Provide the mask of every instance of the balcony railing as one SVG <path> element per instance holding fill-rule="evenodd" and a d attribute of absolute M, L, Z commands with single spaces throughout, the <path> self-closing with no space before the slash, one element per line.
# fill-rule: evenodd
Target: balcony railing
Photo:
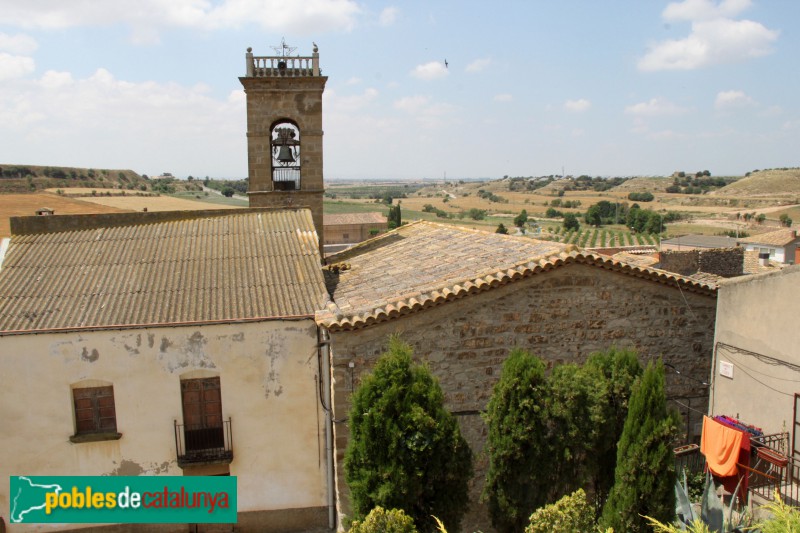
<path fill-rule="evenodd" d="M 179 424 L 175 420 L 174 425 L 177 459 L 180 467 L 208 464 L 230 463 L 233 458 L 232 443 L 231 420 L 230 418 L 217 427 L 210 427 Z"/>
<path fill-rule="evenodd" d="M 747 472 L 747 486 L 748 492 L 766 500 L 773 500 L 776 492 L 780 493 L 782 499 L 788 503 L 797 506 L 800 502 L 800 461 L 785 455 L 790 440 L 787 432 L 750 438 L 751 452 L 750 465 L 739 465 L 740 469 Z M 700 452 L 700 447 L 696 445 L 680 446 L 674 450 L 676 470 L 684 469 L 687 473 L 702 472 L 705 468 L 705 459 Z"/>
<path fill-rule="evenodd" d="M 310 56 L 299 57 L 275 56 L 254 56 L 249 49 L 246 55 L 246 77 L 318 77 L 322 75 L 319 66 L 319 55 L 316 51 Z"/>

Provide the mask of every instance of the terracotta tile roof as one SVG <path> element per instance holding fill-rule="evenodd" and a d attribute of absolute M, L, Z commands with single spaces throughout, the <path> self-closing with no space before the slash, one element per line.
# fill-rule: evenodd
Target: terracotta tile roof
<path fill-rule="evenodd" d="M 745 238 L 739 239 L 739 243 L 760 244 L 772 246 L 785 246 L 798 239 L 795 230 L 785 229 L 781 229 Z"/>
<path fill-rule="evenodd" d="M 752 250 L 754 251 L 745 251 L 744 253 L 743 274 L 756 274 L 780 270 L 786 266 L 784 263 L 780 263 L 773 260 L 769 261 L 768 265 L 764 266 L 760 263 L 758 251 Z"/>
<path fill-rule="evenodd" d="M 142 213 L 128 214 L 138 223 L 125 225 L 124 214 L 116 226 L 43 233 L 14 235 L 0 270 L 0 332 L 241 320 L 314 314 L 328 299 L 321 271 L 317 237 L 309 210 L 251 210 L 245 212 L 227 211 L 217 216 L 142 223 Z"/>
<path fill-rule="evenodd" d="M 659 263 L 659 258 L 653 255 L 633 253 L 631 252 L 620 252 L 611 256 L 613 259 L 632 265 L 651 267 Z"/>
<path fill-rule="evenodd" d="M 571 263 L 588 264 L 637 276 L 707 294 L 714 294 L 717 286 L 672 273 L 633 265 L 604 256 L 581 251 L 575 247 L 552 242 L 509 236 L 423 221 L 419 221 L 366 241 L 346 251 L 328 258 L 329 267 L 326 271 L 326 280 L 333 299 L 317 316 L 317 322 L 334 330 L 363 327 L 549 271 Z"/>
<path fill-rule="evenodd" d="M 387 224 L 387 218 L 384 214 L 377 212 L 370 212 L 366 213 L 353 213 L 331 214 L 323 214 L 323 226 L 342 225 L 375 224 Z"/>

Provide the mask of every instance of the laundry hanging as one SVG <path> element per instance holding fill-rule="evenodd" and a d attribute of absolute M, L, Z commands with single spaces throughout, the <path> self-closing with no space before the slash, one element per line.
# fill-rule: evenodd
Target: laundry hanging
<path fill-rule="evenodd" d="M 740 431 L 728 427 L 704 415 L 703 422 L 703 428 L 701 440 L 701 453 L 705 456 L 708 469 L 717 476 L 731 476 L 738 473 L 737 463 L 744 434 Z"/>

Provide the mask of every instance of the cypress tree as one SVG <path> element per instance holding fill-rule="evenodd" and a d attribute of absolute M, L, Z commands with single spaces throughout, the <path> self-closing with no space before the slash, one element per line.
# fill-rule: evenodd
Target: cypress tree
<path fill-rule="evenodd" d="M 674 493 L 675 475 L 674 460 L 671 444 L 676 433 L 677 422 L 675 414 L 667 412 L 663 362 L 659 361 L 648 365 L 640 381 L 634 386 L 622 435 L 619 441 L 614 485 L 603 510 L 602 521 L 603 526 L 628 533 L 650 532 L 645 515 L 663 522 L 672 522 L 675 517 L 675 498 Z"/>
<path fill-rule="evenodd" d="M 449 529 L 457 531 L 468 501 L 468 482 L 472 475 L 472 455 L 455 419 L 444 407 L 444 396 L 438 382 L 426 367 L 412 363 L 412 348 L 395 337 L 390 337 L 388 351 L 379 358 L 372 374 L 366 377 L 354 393 L 350 415 L 350 439 L 345 456 L 345 477 L 350 489 L 355 518 L 360 520 L 378 505 L 386 509 L 400 509 L 412 517 L 419 531 L 436 531 L 433 515 L 439 517 Z"/>
<path fill-rule="evenodd" d="M 617 459 L 617 444 L 621 436 L 627 415 L 630 397 L 635 382 L 642 375 L 643 369 L 635 352 L 631 350 L 621 350 L 613 347 L 603 352 L 591 354 L 584 368 L 589 375 L 593 375 L 597 393 L 605 397 L 600 400 L 603 413 L 600 418 L 604 421 L 598 426 L 598 432 L 593 454 L 589 458 L 587 466 L 591 473 L 596 501 L 602 506 L 606 499 L 613 485 Z"/>
<path fill-rule="evenodd" d="M 496 385 L 484 416 L 488 426 L 488 435 L 486 447 L 489 463 L 483 497 L 487 502 L 492 523 L 500 533 L 523 531 L 528 522 L 528 518 L 535 509 L 547 503 L 553 466 L 553 447 L 545 430 L 548 415 L 545 404 L 550 394 L 543 362 L 538 358 L 520 349 L 513 349 L 504 364 L 500 379 Z"/>

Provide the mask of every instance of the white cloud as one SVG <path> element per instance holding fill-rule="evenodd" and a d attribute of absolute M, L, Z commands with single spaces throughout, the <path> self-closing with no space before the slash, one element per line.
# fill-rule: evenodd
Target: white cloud
<path fill-rule="evenodd" d="M 717 94 L 714 105 L 717 110 L 723 110 L 735 108 L 750 107 L 758 104 L 752 98 L 741 91 L 732 90 L 730 91 L 722 91 Z"/>
<path fill-rule="evenodd" d="M 14 54 L 28 55 L 34 52 L 38 47 L 36 40 L 29 36 L 23 34 L 9 35 L 4 33 L 0 33 L 0 51 L 8 52 Z"/>
<path fill-rule="evenodd" d="M 442 62 L 434 61 L 419 65 L 411 72 L 411 75 L 419 79 L 426 80 L 426 81 L 444 78 L 449 74 L 448 70 Z"/>
<path fill-rule="evenodd" d="M 231 163 L 219 159 L 219 153 L 247 151 L 240 134 L 245 128 L 245 102 L 243 91 L 239 90 L 222 99 L 212 98 L 210 88 L 204 85 L 184 86 L 176 83 L 134 82 L 117 79 L 109 70 L 99 69 L 89 77 L 75 79 L 70 72 L 47 71 L 39 79 L 19 78 L 0 84 L 0 122 L 5 126 L 0 131 L 0 145 L 18 161 L 38 161 L 42 164 L 133 169 L 148 174 L 174 168 L 183 168 L 188 173 L 215 175 L 245 175 L 246 162 Z"/>
<path fill-rule="evenodd" d="M 587 110 L 591 107 L 591 102 L 586 99 L 578 99 L 576 100 L 569 100 L 565 101 L 564 106 L 565 109 L 572 112 L 583 112 Z"/>
<path fill-rule="evenodd" d="M 394 102 L 393 106 L 397 109 L 412 113 L 421 110 L 427 105 L 430 100 L 428 96 L 416 95 L 414 96 L 404 97 Z"/>
<path fill-rule="evenodd" d="M 648 101 L 635 104 L 626 107 L 625 112 L 632 115 L 641 116 L 677 115 L 685 112 L 687 110 L 663 98 L 657 97 Z"/>
<path fill-rule="evenodd" d="M 510 94 L 506 93 L 502 93 L 494 96 L 493 100 L 499 102 L 509 102 L 513 100 L 513 96 Z"/>
<path fill-rule="evenodd" d="M 476 73 L 485 70 L 491 63 L 491 58 L 479 58 L 469 63 L 465 69 L 466 72 L 471 73 Z"/>
<path fill-rule="evenodd" d="M 383 9 L 379 16 L 379 22 L 381 26 L 389 26 L 395 23 L 399 14 L 399 10 L 395 7 L 391 6 Z"/>
<path fill-rule="evenodd" d="M 747 9 L 752 5 L 751 0 L 724 0 L 718 4 L 712 0 L 685 0 L 681 2 L 672 2 L 666 7 L 662 13 L 662 17 L 666 20 L 687 20 L 691 21 L 704 20 L 735 16 Z"/>
<path fill-rule="evenodd" d="M 347 85 L 357 85 L 361 83 L 362 79 L 358 77 L 351 77 L 344 83 Z"/>
<path fill-rule="evenodd" d="M 340 96 L 334 89 L 326 90 L 323 96 L 325 108 L 335 108 L 337 112 L 348 113 L 354 113 L 363 111 L 368 105 L 376 100 L 379 94 L 378 90 L 373 88 L 367 88 L 360 94 Z"/>
<path fill-rule="evenodd" d="M 35 70 L 35 63 L 33 59 L 29 57 L 8 54 L 0 52 L 0 80 L 6 80 L 23 77 L 31 73 Z"/>
<path fill-rule="evenodd" d="M 0 13 L 0 23 L 27 28 L 60 28 L 90 26 L 108 26 L 118 23 L 129 23 L 133 29 L 134 39 L 142 41 L 151 40 L 159 27 L 184 27 L 206 29 L 238 27 L 253 22 L 268 30 L 299 35 L 312 35 L 327 31 L 352 30 L 361 11 L 354 0 L 305 0 L 301 2 L 288 2 L 284 0 L 223 0 L 219 4 L 204 0 L 116 0 L 112 2 L 99 2 L 95 0 L 73 0 L 66 2 L 59 0 L 4 0 L 3 9 Z"/>
<path fill-rule="evenodd" d="M 638 69 L 645 71 L 676 70 L 691 70 L 719 64 L 735 63 L 763 56 L 772 52 L 772 44 L 777 40 L 780 31 L 767 29 L 763 24 L 750 20 L 736 20 L 732 18 L 751 6 L 750 0 L 724 0 L 719 3 L 709 0 L 686 0 L 679 3 L 670 3 L 661 15 L 665 20 L 674 21 L 686 20 L 691 22 L 691 32 L 686 38 L 661 41 L 651 45 L 647 53 L 638 62 Z"/>

